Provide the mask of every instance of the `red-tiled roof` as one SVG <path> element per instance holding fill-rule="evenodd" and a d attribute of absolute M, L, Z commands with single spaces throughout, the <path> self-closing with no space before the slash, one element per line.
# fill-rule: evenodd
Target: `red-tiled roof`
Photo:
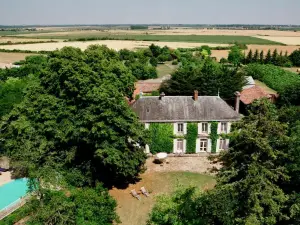
<path fill-rule="evenodd" d="M 271 94 L 267 92 L 262 88 L 256 85 L 250 88 L 244 89 L 241 93 L 240 101 L 241 100 L 245 105 L 250 104 L 255 100 L 266 97 L 272 100 L 273 100 L 279 96 L 275 94 Z"/>
<path fill-rule="evenodd" d="M 158 90 L 161 84 L 161 82 L 157 82 L 153 83 L 140 81 L 135 84 L 135 86 L 134 97 L 142 92 L 145 93 L 152 93 L 150 92 Z"/>

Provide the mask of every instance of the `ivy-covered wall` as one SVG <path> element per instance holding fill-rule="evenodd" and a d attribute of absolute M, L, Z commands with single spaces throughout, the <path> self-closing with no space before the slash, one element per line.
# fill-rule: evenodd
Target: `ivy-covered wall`
<path fill-rule="evenodd" d="M 150 141 L 149 145 L 150 151 L 153 155 L 159 152 L 173 153 L 173 124 L 171 123 L 151 123 L 149 128 L 150 134 Z"/>
<path fill-rule="evenodd" d="M 188 123 L 187 126 L 186 144 L 186 152 L 187 154 L 191 154 L 196 152 L 196 142 L 198 134 L 198 124 L 196 123 Z"/>
<path fill-rule="evenodd" d="M 211 122 L 211 131 L 210 135 L 211 143 L 211 153 L 216 153 L 217 149 L 217 145 L 218 133 L 218 122 Z"/>

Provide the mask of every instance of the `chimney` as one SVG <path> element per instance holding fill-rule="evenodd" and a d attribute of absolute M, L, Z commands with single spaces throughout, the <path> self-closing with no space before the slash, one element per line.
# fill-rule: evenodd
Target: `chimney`
<path fill-rule="evenodd" d="M 236 95 L 235 102 L 235 110 L 238 114 L 239 113 L 240 101 L 240 96 L 241 96 L 240 92 L 236 91 L 238 92 L 235 92 L 235 97 Z"/>
<path fill-rule="evenodd" d="M 163 92 L 161 93 L 160 94 L 159 99 L 162 100 L 162 99 L 165 95 L 165 93 Z"/>
<path fill-rule="evenodd" d="M 196 90 L 194 90 L 194 101 L 197 101 L 198 99 L 198 91 Z"/>

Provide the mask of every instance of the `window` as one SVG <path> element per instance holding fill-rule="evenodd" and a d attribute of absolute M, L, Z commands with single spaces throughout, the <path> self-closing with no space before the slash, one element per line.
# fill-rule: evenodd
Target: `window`
<path fill-rule="evenodd" d="M 222 122 L 221 125 L 221 132 L 223 133 L 227 133 L 227 123 L 226 122 Z"/>
<path fill-rule="evenodd" d="M 208 133 L 208 123 L 202 123 L 202 133 Z"/>
<path fill-rule="evenodd" d="M 200 152 L 207 151 L 208 141 L 207 139 L 200 139 Z"/>
<path fill-rule="evenodd" d="M 178 123 L 177 130 L 178 133 L 183 133 L 184 128 L 184 124 L 182 123 Z"/>
<path fill-rule="evenodd" d="M 177 142 L 177 152 L 179 153 L 183 153 L 183 147 L 184 143 L 183 139 L 178 139 Z"/>
<path fill-rule="evenodd" d="M 225 150 L 227 148 L 226 145 L 226 140 L 224 139 L 220 139 L 219 145 L 219 149 L 221 150 Z"/>

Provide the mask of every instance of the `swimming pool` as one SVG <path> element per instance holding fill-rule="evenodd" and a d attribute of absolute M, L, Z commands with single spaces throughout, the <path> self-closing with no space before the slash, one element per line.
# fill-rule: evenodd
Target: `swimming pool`
<path fill-rule="evenodd" d="M 14 180 L 2 186 L 0 186 L 0 211 L 2 210 L 11 204 L 15 202 L 20 198 L 25 196 L 27 192 L 28 189 L 27 184 L 28 180 L 27 178 L 24 178 L 20 179 Z"/>

